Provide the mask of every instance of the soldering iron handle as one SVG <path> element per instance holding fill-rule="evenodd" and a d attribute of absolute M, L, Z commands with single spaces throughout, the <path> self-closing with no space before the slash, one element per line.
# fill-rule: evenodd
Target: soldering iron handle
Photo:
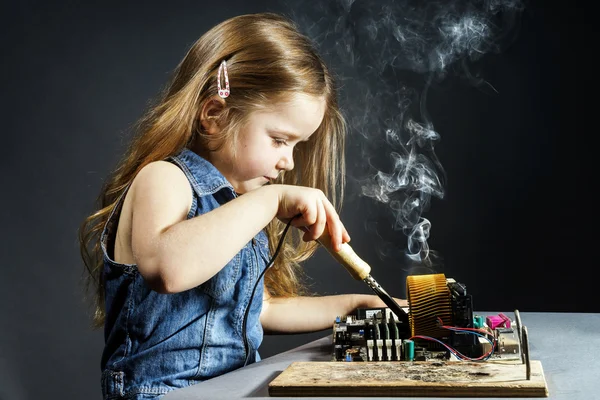
<path fill-rule="evenodd" d="M 346 268 L 349 273 L 357 280 L 364 280 L 370 273 L 371 267 L 357 255 L 348 243 L 343 243 L 339 252 L 336 252 L 333 248 L 328 230 L 325 228 L 323 235 L 316 240 L 326 248 L 331 255 Z"/>

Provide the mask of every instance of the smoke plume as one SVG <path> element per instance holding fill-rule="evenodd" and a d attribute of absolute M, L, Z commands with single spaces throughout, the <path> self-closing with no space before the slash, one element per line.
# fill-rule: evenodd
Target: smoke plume
<path fill-rule="evenodd" d="M 353 0 L 336 0 L 325 2 L 295 3 L 292 17 L 306 34 L 313 39 L 341 82 L 343 107 L 350 126 L 350 145 L 358 148 L 359 160 L 349 160 L 349 183 L 354 183 L 361 194 L 384 206 L 392 215 L 393 229 L 406 235 L 405 253 L 411 266 L 434 267 L 439 257 L 427 246 L 432 223 L 422 215 L 429 208 L 432 197 L 444 198 L 445 172 L 433 149 L 440 136 L 427 112 L 427 92 L 431 85 L 445 79 L 449 73 L 469 79 L 470 84 L 493 90 L 493 86 L 472 72 L 470 66 L 488 53 L 499 53 L 514 39 L 523 4 L 518 0 L 425 1 Z M 387 242 L 378 249 L 382 257 L 398 256 L 398 244 Z M 368 231 L 378 233 L 374 221 L 366 221 Z"/>

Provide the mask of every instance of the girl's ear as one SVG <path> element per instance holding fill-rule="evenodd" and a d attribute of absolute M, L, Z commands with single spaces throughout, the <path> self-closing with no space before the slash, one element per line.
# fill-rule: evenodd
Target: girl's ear
<path fill-rule="evenodd" d="M 224 99 L 216 95 L 206 100 L 200 112 L 200 121 L 204 131 L 209 134 L 215 134 L 220 132 L 221 128 L 219 127 L 217 122 L 220 114 L 225 109 L 226 103 Z"/>

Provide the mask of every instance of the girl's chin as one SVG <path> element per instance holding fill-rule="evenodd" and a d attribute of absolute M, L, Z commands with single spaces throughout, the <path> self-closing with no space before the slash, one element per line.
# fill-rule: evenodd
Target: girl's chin
<path fill-rule="evenodd" d="M 269 181 L 265 182 L 264 180 L 255 180 L 257 181 L 248 182 L 240 185 L 234 186 L 234 189 L 237 194 L 243 194 L 260 188 L 270 183 Z"/>

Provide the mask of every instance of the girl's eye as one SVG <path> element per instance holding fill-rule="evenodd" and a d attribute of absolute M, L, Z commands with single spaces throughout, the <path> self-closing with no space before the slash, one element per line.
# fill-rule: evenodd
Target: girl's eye
<path fill-rule="evenodd" d="M 286 140 L 283 139 L 273 138 L 273 142 L 276 147 L 279 147 L 283 145 L 287 145 L 287 144 Z"/>

